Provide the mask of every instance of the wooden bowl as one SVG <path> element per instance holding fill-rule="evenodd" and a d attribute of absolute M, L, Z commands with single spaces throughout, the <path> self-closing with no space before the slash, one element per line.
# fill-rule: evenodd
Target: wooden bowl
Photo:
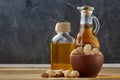
<path fill-rule="evenodd" d="M 80 75 L 80 77 L 96 77 L 101 69 L 102 67 L 102 66 L 104 59 L 104 55 L 70 55 L 70 61 L 72 65 L 73 70 L 75 70 L 79 71 Z"/>

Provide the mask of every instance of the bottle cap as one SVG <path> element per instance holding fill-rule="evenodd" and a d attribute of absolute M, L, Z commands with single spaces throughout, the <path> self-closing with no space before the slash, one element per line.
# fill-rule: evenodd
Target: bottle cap
<path fill-rule="evenodd" d="M 55 31 L 58 32 L 70 32 L 71 31 L 71 27 L 69 26 L 72 25 L 68 22 L 58 22 L 55 27 Z"/>

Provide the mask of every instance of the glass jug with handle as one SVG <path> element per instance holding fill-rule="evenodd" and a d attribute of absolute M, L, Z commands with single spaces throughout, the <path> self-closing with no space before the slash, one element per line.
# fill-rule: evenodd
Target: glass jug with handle
<path fill-rule="evenodd" d="M 81 7 L 77 7 L 77 8 L 81 13 L 80 28 L 80 30 L 77 36 L 76 42 L 77 46 L 84 46 L 86 44 L 90 44 L 94 46 L 95 47 L 101 48 L 100 47 L 100 45 L 98 40 L 96 36 L 96 35 L 98 32 L 100 27 L 98 19 L 94 16 L 92 14 L 94 10 L 94 7 L 87 6 L 83 6 Z M 95 23 L 95 28 L 93 28 L 93 20 Z"/>

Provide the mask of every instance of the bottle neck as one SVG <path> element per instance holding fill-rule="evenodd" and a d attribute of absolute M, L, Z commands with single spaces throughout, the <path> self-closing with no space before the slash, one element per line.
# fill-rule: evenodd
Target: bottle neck
<path fill-rule="evenodd" d="M 90 14 L 91 15 L 84 14 L 86 13 L 81 12 L 81 17 L 80 24 L 83 24 L 81 25 L 85 24 L 92 25 L 92 15 Z"/>
<path fill-rule="evenodd" d="M 58 35 L 66 34 L 69 35 L 69 32 L 57 32 Z"/>

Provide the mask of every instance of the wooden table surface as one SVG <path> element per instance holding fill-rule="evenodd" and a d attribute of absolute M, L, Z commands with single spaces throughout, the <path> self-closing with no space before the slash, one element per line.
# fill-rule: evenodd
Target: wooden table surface
<path fill-rule="evenodd" d="M 14 68 L 16 67 L 12 68 L 7 68 L 9 67 L 5 68 L 1 67 L 3 68 L 0 68 L 0 80 L 46 80 L 50 79 L 55 80 L 120 80 L 120 67 L 113 68 L 111 67 L 107 68 L 107 67 L 101 69 L 101 70 L 97 78 L 62 78 L 64 77 L 58 78 L 42 78 L 41 79 L 40 74 L 46 71 L 47 70 L 49 69 L 47 68 L 42 67 L 40 68 Z"/>

